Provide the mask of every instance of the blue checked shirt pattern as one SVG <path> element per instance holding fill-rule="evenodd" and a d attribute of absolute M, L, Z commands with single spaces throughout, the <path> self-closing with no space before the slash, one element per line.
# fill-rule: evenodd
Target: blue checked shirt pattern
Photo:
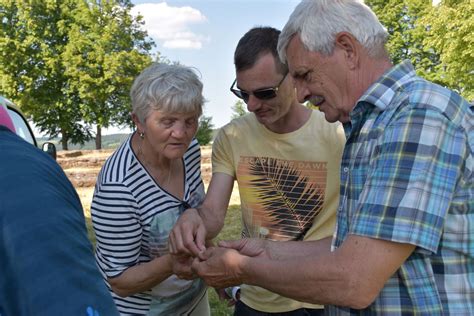
<path fill-rule="evenodd" d="M 327 315 L 474 315 L 474 186 L 473 181 L 474 159 L 474 115 L 467 102 L 455 93 L 416 76 L 412 65 L 407 61 L 391 69 L 369 88 L 359 101 L 351 114 L 351 121 L 344 126 L 347 139 L 341 166 L 341 186 L 337 225 L 333 242 L 333 249 L 338 248 L 349 234 L 415 245 L 415 250 L 399 269 L 387 282 L 374 303 L 364 310 L 354 310 L 332 306 L 327 307 Z"/>

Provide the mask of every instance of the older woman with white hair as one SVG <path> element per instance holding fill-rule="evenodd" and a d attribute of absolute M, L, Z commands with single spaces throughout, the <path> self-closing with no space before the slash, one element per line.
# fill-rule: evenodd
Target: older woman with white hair
<path fill-rule="evenodd" d="M 168 254 L 168 235 L 179 216 L 189 207 L 198 207 L 204 198 L 204 188 L 200 171 L 200 148 L 195 138 L 203 105 L 202 84 L 194 71 L 190 68 L 180 65 L 153 64 L 142 72 L 136 79 L 131 89 L 132 115 L 137 130 L 115 152 L 105 163 L 98 177 L 91 208 L 92 219 L 97 240 L 96 258 L 118 308 L 122 315 L 210 315 L 205 284 L 199 279 L 188 281 L 177 277 L 178 270 L 181 277 L 192 278 L 190 267 L 191 258 L 177 258 Z"/>

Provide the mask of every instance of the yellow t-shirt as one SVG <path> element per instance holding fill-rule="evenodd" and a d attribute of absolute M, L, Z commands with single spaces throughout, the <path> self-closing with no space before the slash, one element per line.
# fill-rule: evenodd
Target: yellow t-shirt
<path fill-rule="evenodd" d="M 297 240 L 316 240 L 333 235 L 339 196 L 339 177 L 340 163 L 345 140 L 341 123 L 328 123 L 321 112 L 314 110 L 309 120 L 298 130 L 290 133 L 278 134 L 272 132 L 259 123 L 252 113 L 234 120 L 220 130 L 213 144 L 212 157 L 212 167 L 213 173 L 221 172 L 232 176 L 237 180 L 240 194 L 243 228 L 242 233 L 243 237 L 262 238 L 278 241 Z M 321 308 L 321 306 L 302 303 L 279 295 L 259 287 L 243 284 L 241 288 L 241 300 L 250 307 L 259 311 L 274 313 L 290 311 L 304 307 L 309 308 Z"/>

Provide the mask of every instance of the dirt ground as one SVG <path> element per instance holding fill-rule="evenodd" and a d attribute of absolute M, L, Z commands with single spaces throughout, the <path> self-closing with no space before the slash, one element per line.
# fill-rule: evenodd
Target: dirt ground
<path fill-rule="evenodd" d="M 76 188 L 89 187 L 94 187 L 98 173 L 105 161 L 113 152 L 113 150 L 74 150 L 72 151 L 59 151 L 57 155 L 57 161 L 63 169 L 72 183 Z M 203 146 L 201 150 L 202 159 L 201 162 L 201 169 L 203 180 L 207 186 L 211 176 L 211 148 L 208 146 Z"/>
<path fill-rule="evenodd" d="M 63 169 L 77 191 L 82 203 L 86 216 L 90 216 L 90 205 L 97 176 L 106 159 L 112 154 L 114 150 L 75 150 L 71 151 L 59 151 L 57 155 L 57 161 Z M 208 185 L 212 174 L 211 161 L 211 146 L 203 146 L 201 149 L 201 172 L 206 189 Z M 235 184 L 230 204 L 240 204 L 237 186 Z"/>

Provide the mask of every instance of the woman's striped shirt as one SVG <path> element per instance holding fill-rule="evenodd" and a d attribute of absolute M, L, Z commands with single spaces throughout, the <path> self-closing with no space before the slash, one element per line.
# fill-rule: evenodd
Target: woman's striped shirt
<path fill-rule="evenodd" d="M 184 200 L 179 199 L 160 187 L 141 164 L 132 149 L 130 136 L 106 161 L 99 174 L 94 193 L 91 209 L 93 225 L 97 240 L 96 247 L 96 259 L 105 279 L 119 276 L 127 268 L 146 262 L 168 253 L 168 239 L 169 233 L 180 215 L 187 207 L 197 207 L 202 203 L 204 196 L 204 186 L 201 178 L 200 163 L 201 157 L 199 144 L 194 139 L 182 159 L 185 171 L 184 181 L 185 185 Z M 111 293 L 120 312 L 124 315 L 140 315 L 148 313 L 151 300 L 162 300 L 175 294 L 196 288 L 191 281 L 181 280 L 173 275 L 149 291 L 123 298 Z M 176 303 L 182 295 L 174 295 L 173 301 L 170 306 Z M 189 302 L 177 302 L 183 305 Z"/>

